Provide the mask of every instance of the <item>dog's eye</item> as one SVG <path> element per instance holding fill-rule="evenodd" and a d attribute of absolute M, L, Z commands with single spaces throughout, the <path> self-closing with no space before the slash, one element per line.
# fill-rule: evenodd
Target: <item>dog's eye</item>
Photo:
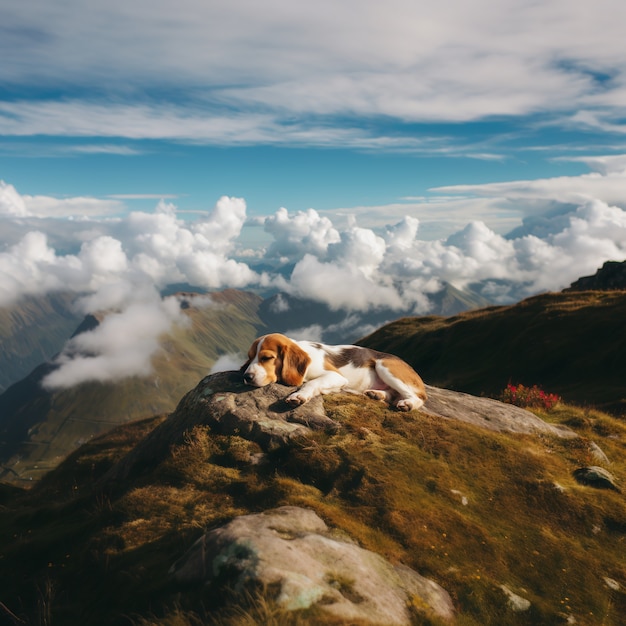
<path fill-rule="evenodd" d="M 265 355 L 260 357 L 260 361 L 262 362 L 266 362 L 271 360 L 274 359 L 274 356 L 271 356 Z"/>

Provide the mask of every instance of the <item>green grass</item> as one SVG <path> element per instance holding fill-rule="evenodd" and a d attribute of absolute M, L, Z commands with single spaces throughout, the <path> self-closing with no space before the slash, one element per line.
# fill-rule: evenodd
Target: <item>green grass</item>
<path fill-rule="evenodd" d="M 561 404 L 543 418 L 572 427 L 582 436 L 577 440 L 500 434 L 421 414 L 403 414 L 355 396 L 326 396 L 326 411 L 345 426 L 337 435 L 318 434 L 294 448 L 269 454 L 265 465 L 250 464 L 250 456 L 259 452 L 257 445 L 239 438 L 214 435 L 203 425 L 193 428 L 179 445 L 171 447 L 149 475 L 131 475 L 117 492 L 94 490 L 97 479 L 163 418 L 123 426 L 81 448 L 31 490 L 0 490 L 0 602 L 26 623 L 110 625 L 123 615 L 140 626 L 194 626 L 201 623 L 235 626 L 257 623 L 286 625 L 342 623 L 314 613 L 286 613 L 274 604 L 271 590 L 254 594 L 234 607 L 220 590 L 175 587 L 166 574 L 170 566 L 208 528 L 216 527 L 237 515 L 287 504 L 312 507 L 338 533 L 348 534 L 362 546 L 411 567 L 441 584 L 452 596 L 461 625 L 565 624 L 571 614 L 578 624 L 617 626 L 626 612 L 626 506 L 624 494 L 581 486 L 572 478 L 572 470 L 589 462 L 589 441 L 598 443 L 612 462 L 609 470 L 623 483 L 626 476 L 626 425 L 611 415 Z M 530 610 L 517 614 L 508 607 L 502 584 L 531 602 Z M 416 612 L 415 624 L 432 623 Z M 613 590 L 605 579 L 619 583 Z"/>

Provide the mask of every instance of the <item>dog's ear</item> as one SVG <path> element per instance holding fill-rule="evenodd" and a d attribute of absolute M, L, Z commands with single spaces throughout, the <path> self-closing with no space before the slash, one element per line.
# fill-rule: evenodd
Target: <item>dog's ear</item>
<path fill-rule="evenodd" d="M 239 371 L 243 374 L 257 354 L 257 349 L 260 338 L 257 338 L 253 343 L 250 348 L 248 352 L 248 358 L 244 364 L 241 367 Z"/>
<path fill-rule="evenodd" d="M 285 385 L 294 386 L 301 386 L 307 369 L 311 361 L 311 359 L 307 353 L 294 342 L 291 341 L 283 346 L 282 363 L 281 368 L 280 379 Z"/>

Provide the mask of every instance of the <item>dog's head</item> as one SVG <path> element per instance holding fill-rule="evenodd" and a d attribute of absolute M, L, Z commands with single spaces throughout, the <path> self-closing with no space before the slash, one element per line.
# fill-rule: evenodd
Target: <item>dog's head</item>
<path fill-rule="evenodd" d="M 248 359 L 241 369 L 245 383 L 250 385 L 259 387 L 276 382 L 291 386 L 298 386 L 302 384 L 306 370 L 311 362 L 309 355 L 292 340 L 282 334 L 274 333 L 259 338 L 254 341 L 248 352 Z"/>

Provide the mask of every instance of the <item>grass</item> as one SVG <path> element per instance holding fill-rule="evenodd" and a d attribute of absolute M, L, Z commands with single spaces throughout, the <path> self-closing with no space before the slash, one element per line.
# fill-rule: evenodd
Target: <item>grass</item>
<path fill-rule="evenodd" d="M 439 583 L 452 594 L 460 625 L 564 624 L 573 615 L 577 624 L 617 626 L 626 612 L 626 502 L 623 494 L 580 486 L 571 471 L 590 462 L 590 442 L 596 442 L 611 460 L 610 471 L 623 483 L 626 472 L 626 424 L 605 413 L 561 404 L 541 418 L 572 427 L 581 436 L 576 440 L 501 434 L 421 414 L 397 413 L 380 404 L 353 396 L 326 396 L 327 413 L 344 425 L 338 434 L 319 434 L 291 449 L 267 454 L 262 464 L 250 462 L 260 451 L 255 444 L 236 437 L 217 436 L 201 425 L 191 429 L 179 445 L 171 447 L 149 475 L 130 476 L 119 492 L 95 491 L 96 480 L 163 418 L 123 426 L 81 448 L 30 491 L 8 489 L 0 491 L 0 602 L 14 615 L 28 624 L 136 624 L 140 626 L 194 626 L 203 622 L 220 626 L 327 624 L 342 623 L 319 614 L 286 612 L 274 604 L 272 590 L 256 591 L 234 606 L 220 590 L 175 587 L 167 575 L 168 569 L 202 533 L 238 515 L 287 504 L 311 507 L 335 530 L 393 561 L 409 566 Z M 532 602 L 527 612 L 513 612 L 501 586 Z M 432 623 L 415 611 L 414 624 Z M 343 578 L 334 582 L 349 591 L 351 581 Z"/>
<path fill-rule="evenodd" d="M 533 297 L 511 306 L 489 307 L 445 318 L 436 316 L 405 318 L 387 325 L 360 341 L 362 345 L 396 354 L 414 366 L 427 383 L 474 394 L 495 397 L 510 383 L 521 383 L 528 387 L 540 382 L 546 390 L 560 395 L 569 403 L 593 406 L 617 415 L 626 415 L 626 396 L 623 382 L 626 378 L 626 361 L 623 357 L 626 346 L 626 326 L 621 322 L 626 316 L 626 291 L 549 293 Z"/>

